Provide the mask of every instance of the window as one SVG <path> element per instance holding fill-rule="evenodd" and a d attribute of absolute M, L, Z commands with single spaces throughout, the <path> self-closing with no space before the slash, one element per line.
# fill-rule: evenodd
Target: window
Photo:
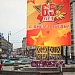
<path fill-rule="evenodd" d="M 71 35 L 71 39 L 74 39 L 74 35 Z"/>
<path fill-rule="evenodd" d="M 74 43 L 74 41 L 71 41 L 72 46 Z"/>
<path fill-rule="evenodd" d="M 2 46 L 0 41 L 0 48 Z"/>

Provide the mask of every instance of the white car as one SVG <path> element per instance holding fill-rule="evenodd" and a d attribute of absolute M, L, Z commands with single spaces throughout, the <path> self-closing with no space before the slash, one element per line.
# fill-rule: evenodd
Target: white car
<path fill-rule="evenodd" d="M 28 60 L 20 60 L 18 61 L 17 62 L 17 63 L 22 64 L 28 64 L 32 63 Z"/>

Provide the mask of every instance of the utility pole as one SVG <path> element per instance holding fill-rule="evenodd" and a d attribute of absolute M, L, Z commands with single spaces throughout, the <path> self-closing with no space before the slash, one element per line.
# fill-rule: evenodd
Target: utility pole
<path fill-rule="evenodd" d="M 11 32 L 8 32 L 8 59 L 10 59 L 10 54 L 9 43 L 9 37 L 11 34 Z"/>

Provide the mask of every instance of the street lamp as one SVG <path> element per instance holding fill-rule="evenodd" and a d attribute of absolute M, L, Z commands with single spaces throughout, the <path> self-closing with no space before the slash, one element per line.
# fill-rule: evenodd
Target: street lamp
<path fill-rule="evenodd" d="M 8 46 L 8 59 L 10 59 L 10 52 L 11 50 L 9 48 L 9 43 Z M 11 34 L 11 32 L 8 32 L 8 44 L 9 42 L 9 38 Z"/>

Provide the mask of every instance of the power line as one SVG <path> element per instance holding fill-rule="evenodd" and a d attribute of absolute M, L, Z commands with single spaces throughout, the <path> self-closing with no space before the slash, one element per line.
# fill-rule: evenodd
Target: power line
<path fill-rule="evenodd" d="M 23 43 L 21 42 L 11 42 L 14 43 Z"/>
<path fill-rule="evenodd" d="M 17 34 L 18 33 L 26 29 L 24 28 L 18 31 L 13 34 L 12 33 L 10 37 Z M 8 38 L 7 36 L 6 38 Z"/>
<path fill-rule="evenodd" d="M 10 36 L 12 36 L 26 29 L 24 27 L 23 29 L 18 31 L 15 33 Z"/>
<path fill-rule="evenodd" d="M 9 40 L 13 43 L 23 43 L 19 41 L 21 40 Z"/>
<path fill-rule="evenodd" d="M 11 35 L 10 36 L 10 37 L 15 35 L 24 30 L 26 29 L 24 28 L 20 30 Z M 14 40 L 14 41 L 11 42 L 14 43 L 21 43 L 23 42 L 18 42 L 18 40 Z M 6 38 L 8 38 L 7 36 Z"/>

